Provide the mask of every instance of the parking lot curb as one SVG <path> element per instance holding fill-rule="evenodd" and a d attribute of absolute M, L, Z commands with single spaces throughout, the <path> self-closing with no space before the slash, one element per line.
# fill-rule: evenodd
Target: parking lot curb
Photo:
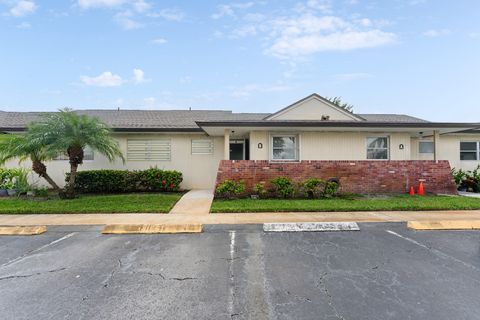
<path fill-rule="evenodd" d="M 305 222 L 301 223 L 267 223 L 263 224 L 263 230 L 266 232 L 321 232 L 344 231 L 358 231 L 360 230 L 356 222 Z"/>
<path fill-rule="evenodd" d="M 203 230 L 203 226 L 200 224 L 141 224 L 137 225 L 127 224 L 119 224 L 117 225 L 106 225 L 102 231 L 102 234 L 166 234 L 189 233 L 201 233 Z"/>
<path fill-rule="evenodd" d="M 44 233 L 48 230 L 46 226 L 2 226 L 4 227 L 0 227 L 0 235 L 20 235 L 24 236 L 37 235 Z"/>
<path fill-rule="evenodd" d="M 407 221 L 407 227 L 414 230 L 476 230 L 480 229 L 480 220 L 440 220 L 436 221 Z"/>

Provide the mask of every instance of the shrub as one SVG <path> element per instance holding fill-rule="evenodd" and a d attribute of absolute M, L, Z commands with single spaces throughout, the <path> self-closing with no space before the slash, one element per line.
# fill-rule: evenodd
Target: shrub
<path fill-rule="evenodd" d="M 459 190 L 465 191 L 480 192 L 480 164 L 476 169 L 469 171 L 465 171 L 461 169 L 452 169 L 452 175 L 457 185 Z"/>
<path fill-rule="evenodd" d="M 24 193 L 30 190 L 30 186 L 28 182 L 28 175 L 30 171 L 24 168 L 9 168 L 11 169 L 4 168 L 0 168 L 0 188 L 9 189 L 15 189 L 19 193 Z"/>
<path fill-rule="evenodd" d="M 316 198 L 322 196 L 324 192 L 324 188 L 326 185 L 325 181 L 315 178 L 309 178 L 301 183 L 300 185 L 300 189 L 305 196 L 309 198 Z"/>
<path fill-rule="evenodd" d="M 258 183 L 254 185 L 253 189 L 253 193 L 256 195 L 261 196 L 265 196 L 267 192 L 265 189 L 265 188 L 264 184 L 260 183 Z"/>
<path fill-rule="evenodd" d="M 118 170 L 100 170 L 78 171 L 74 190 L 81 193 L 118 193 L 135 192 L 154 191 L 171 192 L 180 190 L 180 185 L 183 180 L 182 173 L 174 171 L 161 170 L 157 168 L 150 168 L 150 169 L 138 171 Z M 69 172 L 66 175 L 66 182 L 69 182 Z"/>
<path fill-rule="evenodd" d="M 278 177 L 270 181 L 274 189 L 275 190 L 273 190 L 276 195 L 276 196 L 286 198 L 293 197 L 294 193 L 294 186 L 292 182 L 289 178 L 285 177 Z"/>
<path fill-rule="evenodd" d="M 232 180 L 225 180 L 219 184 L 216 189 L 215 192 L 217 196 L 223 198 L 232 199 L 237 197 L 240 195 L 245 192 L 245 183 L 242 181 L 237 182 Z"/>
<path fill-rule="evenodd" d="M 337 195 L 339 187 L 339 183 L 336 181 L 329 181 L 325 184 L 324 195 L 326 197 L 332 197 Z"/>

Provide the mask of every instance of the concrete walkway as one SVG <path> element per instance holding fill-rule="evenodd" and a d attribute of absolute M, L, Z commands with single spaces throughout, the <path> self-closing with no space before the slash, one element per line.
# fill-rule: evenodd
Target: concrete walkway
<path fill-rule="evenodd" d="M 466 192 L 459 192 L 458 191 L 459 195 L 467 197 L 480 198 L 480 193 Z"/>
<path fill-rule="evenodd" d="M 94 225 L 117 224 L 228 224 L 258 224 L 274 222 L 332 222 L 343 221 L 366 222 L 385 222 L 420 221 L 459 220 L 480 220 L 480 210 L 474 211 L 458 211 L 390 212 L 386 211 L 378 212 L 349 212 L 295 213 L 247 213 L 205 214 L 111 214 L 45 214 L 23 215 L 0 215 L 0 226 L 54 225 Z"/>
<path fill-rule="evenodd" d="M 214 194 L 214 190 L 191 190 L 184 195 L 175 205 L 170 212 L 170 214 L 178 214 L 201 215 L 208 215 L 213 201 Z"/>

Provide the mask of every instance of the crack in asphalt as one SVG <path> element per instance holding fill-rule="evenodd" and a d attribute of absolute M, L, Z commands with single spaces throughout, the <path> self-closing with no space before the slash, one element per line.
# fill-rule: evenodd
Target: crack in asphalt
<path fill-rule="evenodd" d="M 339 314 L 339 313 L 333 301 L 333 297 L 329 291 L 327 286 L 325 280 L 329 273 L 328 272 L 321 275 L 319 281 L 319 285 L 325 294 L 327 298 L 327 302 L 328 304 L 332 309 L 334 313 L 335 317 L 336 317 L 341 320 L 345 320 L 345 318 Z"/>
<path fill-rule="evenodd" d="M 62 268 L 44 271 L 45 272 L 39 272 L 31 274 L 23 275 L 12 275 L 8 276 L 0 277 L 0 281 L 4 280 L 13 279 L 23 278 L 27 278 L 31 277 L 45 274 L 49 273 L 53 273 L 65 270 L 67 269 L 66 267 L 62 267 Z"/>
<path fill-rule="evenodd" d="M 111 273 L 110 274 L 107 278 L 103 283 L 103 287 L 107 288 L 112 280 L 113 280 L 113 278 L 118 269 L 121 269 L 122 267 L 122 262 L 120 258 L 118 258 L 117 261 L 118 261 L 118 265 L 112 269 Z"/>

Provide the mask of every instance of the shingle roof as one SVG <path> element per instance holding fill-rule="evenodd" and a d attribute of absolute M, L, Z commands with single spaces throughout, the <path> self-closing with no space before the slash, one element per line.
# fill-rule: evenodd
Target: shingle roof
<path fill-rule="evenodd" d="M 151 129 L 156 130 L 164 130 L 199 131 L 200 129 L 195 122 L 210 121 L 260 121 L 270 114 L 264 113 L 234 113 L 230 111 L 212 110 L 103 110 L 77 110 L 76 113 L 92 116 L 98 118 L 114 129 L 121 130 L 138 131 Z M 0 129 L 22 130 L 31 122 L 41 119 L 39 118 L 47 112 L 10 112 L 0 111 Z M 359 114 L 359 116 L 370 122 L 384 122 L 401 123 L 399 122 L 424 123 L 428 121 L 405 115 L 385 114 Z"/>
<path fill-rule="evenodd" d="M 422 123 L 429 122 L 429 121 L 407 115 L 399 114 L 357 114 L 361 117 L 368 121 L 375 122 L 395 122 L 393 123 L 402 122 L 411 122 L 418 123 L 416 122 Z"/>
<path fill-rule="evenodd" d="M 229 120 L 233 121 L 254 120 L 262 119 L 267 114 L 257 113 L 233 113 L 229 111 L 205 110 L 104 110 L 78 110 L 77 113 L 97 117 L 111 127 L 115 129 L 182 129 L 186 130 L 191 129 L 199 129 L 195 122 L 198 121 L 204 121 Z M 41 115 L 47 114 L 44 112 L 0 112 L 0 128 L 24 129 L 29 122 L 40 120 Z"/>

